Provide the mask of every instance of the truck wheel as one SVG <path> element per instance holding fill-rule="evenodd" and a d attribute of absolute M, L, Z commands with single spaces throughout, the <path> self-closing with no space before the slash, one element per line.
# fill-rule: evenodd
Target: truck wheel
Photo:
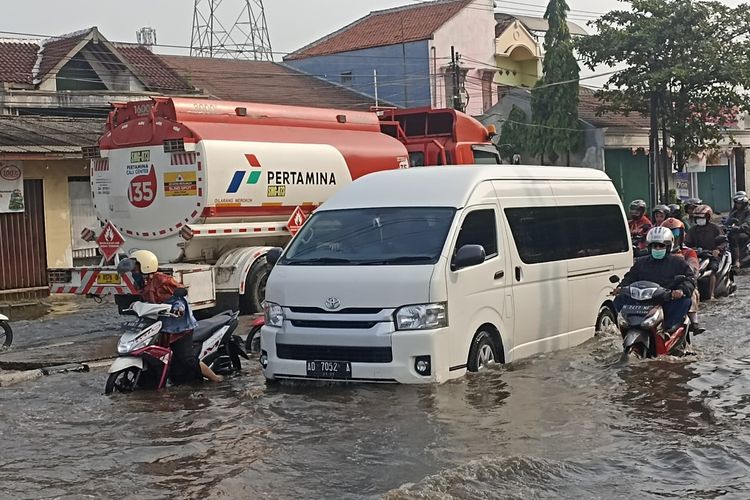
<path fill-rule="evenodd" d="M 252 267 L 246 279 L 245 289 L 245 293 L 241 298 L 241 311 L 246 314 L 252 314 L 259 313 L 263 310 L 262 305 L 265 298 L 265 290 L 270 268 L 264 255 Z"/>

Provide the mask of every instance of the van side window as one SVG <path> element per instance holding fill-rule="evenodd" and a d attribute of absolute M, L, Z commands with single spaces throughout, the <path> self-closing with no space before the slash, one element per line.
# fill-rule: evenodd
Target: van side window
<path fill-rule="evenodd" d="M 629 248 L 628 234 L 620 207 L 616 205 L 588 205 L 584 206 L 540 207 L 507 208 L 505 211 L 519 254 L 523 262 L 528 264 L 572 259 L 584 257 L 627 252 Z"/>
<path fill-rule="evenodd" d="M 458 237 L 454 253 L 460 248 L 465 245 L 473 244 L 483 246 L 487 259 L 498 255 L 496 216 L 494 209 L 483 209 L 470 212 L 465 218 L 462 224 Z"/>

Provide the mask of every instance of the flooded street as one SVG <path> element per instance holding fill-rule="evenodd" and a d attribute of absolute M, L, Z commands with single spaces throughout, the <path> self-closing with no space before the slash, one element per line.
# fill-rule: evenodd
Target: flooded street
<path fill-rule="evenodd" d="M 750 278 L 740 277 L 738 297 L 716 301 L 704 309 L 702 319 L 709 331 L 694 340 L 697 357 L 618 364 L 620 344 L 618 337 L 596 338 L 577 348 L 545 355 L 436 387 L 315 385 L 267 387 L 254 361 L 245 373 L 220 384 L 104 397 L 105 371 L 49 376 L 0 391 L 0 498 L 162 498 L 167 496 L 217 498 L 475 498 L 748 498 L 750 490 L 750 431 L 744 422 L 750 410 L 750 349 L 747 342 L 750 328 Z M 101 314 L 111 322 L 112 306 L 102 305 Z"/>

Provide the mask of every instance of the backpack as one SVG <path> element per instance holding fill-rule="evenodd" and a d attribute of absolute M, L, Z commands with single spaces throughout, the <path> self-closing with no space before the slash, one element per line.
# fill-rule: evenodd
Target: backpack
<path fill-rule="evenodd" d="M 175 290 L 181 286 L 172 276 L 162 273 L 157 272 L 151 276 L 142 292 L 142 296 L 145 301 L 151 303 L 160 304 L 170 299 L 174 294 Z"/>

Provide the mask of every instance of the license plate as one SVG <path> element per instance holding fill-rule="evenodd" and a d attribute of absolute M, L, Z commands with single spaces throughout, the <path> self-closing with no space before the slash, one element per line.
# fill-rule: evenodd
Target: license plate
<path fill-rule="evenodd" d="M 320 378 L 343 379 L 351 379 L 351 363 L 342 361 L 328 361 L 314 360 L 306 362 L 306 372 L 308 377 Z"/>
<path fill-rule="evenodd" d="M 120 275 L 116 273 L 100 273 L 97 277 L 97 284 L 104 285 L 119 285 L 122 283 Z"/>
<path fill-rule="evenodd" d="M 627 305 L 622 308 L 624 313 L 629 314 L 646 314 L 651 310 L 653 306 L 649 305 Z"/>

